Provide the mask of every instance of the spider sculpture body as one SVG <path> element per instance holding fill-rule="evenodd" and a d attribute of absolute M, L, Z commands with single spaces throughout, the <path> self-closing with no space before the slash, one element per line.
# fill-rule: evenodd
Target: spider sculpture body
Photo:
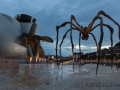
<path fill-rule="evenodd" d="M 81 38 L 83 40 L 88 40 L 89 36 L 89 34 L 92 35 L 93 38 L 95 42 L 97 49 L 98 57 L 98 61 L 96 70 L 96 74 L 97 76 L 97 72 L 100 60 L 100 54 L 103 38 L 104 34 L 103 30 L 103 26 L 108 28 L 110 31 L 110 37 L 111 43 L 111 47 L 113 47 L 113 35 L 112 37 L 114 30 L 110 25 L 106 24 L 103 23 L 103 18 L 99 15 L 102 15 L 106 17 L 116 24 L 117 25 L 119 30 L 118 34 L 119 40 L 120 38 L 120 25 L 113 19 L 107 14 L 103 11 L 99 11 L 97 15 L 98 16 L 95 16 L 88 26 L 89 27 L 84 27 L 79 24 L 78 23 L 76 20 L 76 19 L 72 14 L 71 17 L 71 21 L 69 22 L 65 22 L 62 24 L 58 26 L 56 26 L 57 37 L 55 38 L 57 38 L 56 43 L 56 52 L 57 64 L 58 62 L 57 54 L 58 50 L 57 48 L 58 46 L 58 42 L 59 28 L 66 26 L 68 24 L 70 25 L 70 29 L 68 29 L 64 36 L 63 37 L 63 38 L 60 44 L 60 48 L 59 52 L 62 58 L 61 51 L 61 46 L 68 32 L 70 32 L 70 36 L 72 48 L 73 65 L 73 70 L 74 68 L 74 56 L 73 54 L 74 50 L 74 46 L 72 36 L 72 30 L 77 30 L 79 33 L 79 49 L 81 53 L 80 42 Z M 95 37 L 93 33 L 91 33 L 94 29 L 95 31 L 95 27 L 96 29 L 99 25 L 100 27 L 100 39 L 98 43 L 97 42 Z M 100 21 L 101 22 L 93 27 L 94 22 L 99 19 Z M 113 48 L 111 48 L 111 53 L 112 57 L 111 60 L 113 63 Z M 73 20 L 74 22 L 76 24 L 73 24 Z M 81 36 L 82 34 L 82 38 Z"/>

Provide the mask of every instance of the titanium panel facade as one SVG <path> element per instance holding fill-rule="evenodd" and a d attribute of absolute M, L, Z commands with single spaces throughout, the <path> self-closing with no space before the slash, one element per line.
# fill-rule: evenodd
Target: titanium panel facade
<path fill-rule="evenodd" d="M 1 57 L 10 58 L 26 58 L 27 56 L 27 48 L 23 46 L 22 47 L 22 43 L 20 39 L 23 31 L 22 31 L 20 23 L 16 20 L 10 17 L 5 18 L 7 17 L 6 16 L 0 13 L 0 55 Z"/>
<path fill-rule="evenodd" d="M 23 44 L 21 40 L 21 38 L 24 32 L 25 33 L 29 33 L 30 30 L 33 24 L 33 22 L 20 22 L 15 19 L 16 18 L 11 18 L 11 17 L 4 14 L 0 13 L 0 57 L 9 58 L 27 58 L 28 56 L 28 51 L 27 49 Z M 32 31 L 35 33 L 36 30 Z"/>
<path fill-rule="evenodd" d="M 40 44 L 40 40 L 43 40 L 49 42 L 53 42 L 53 41 L 50 37 L 44 36 L 35 35 L 36 29 L 37 31 L 38 25 L 34 22 L 36 22 L 36 19 L 31 17 L 31 16 L 23 14 L 19 15 L 17 15 L 13 18 L 7 15 L 0 13 L 0 57 L 7 58 L 30 58 L 32 57 L 34 59 L 39 59 L 41 57 L 45 57 L 44 51 L 41 46 Z"/>

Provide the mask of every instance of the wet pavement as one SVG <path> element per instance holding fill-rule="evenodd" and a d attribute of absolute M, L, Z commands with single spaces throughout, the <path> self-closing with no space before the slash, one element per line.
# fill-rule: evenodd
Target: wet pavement
<path fill-rule="evenodd" d="M 116 67 L 114 64 L 114 66 L 111 70 L 111 67 L 103 65 L 104 66 L 99 66 L 98 73 L 97 77 L 95 73 L 96 71 L 96 64 L 86 64 L 82 66 L 79 67 L 79 65 L 75 65 L 74 70 L 72 65 L 60 65 L 58 70 L 58 66 L 57 65 L 53 63 L 54 64 L 20 64 L 20 66 L 19 70 L 12 70 L 14 71 L 6 70 L 0 70 L 0 90 L 120 90 L 120 70 L 116 71 Z"/>

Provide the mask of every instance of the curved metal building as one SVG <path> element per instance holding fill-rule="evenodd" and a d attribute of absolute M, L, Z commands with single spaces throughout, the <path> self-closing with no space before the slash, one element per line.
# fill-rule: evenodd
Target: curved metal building
<path fill-rule="evenodd" d="M 28 15 L 23 14 L 19 15 L 17 15 L 13 18 L 7 15 L 0 13 L 0 57 L 9 58 L 28 58 L 32 56 L 34 58 L 44 57 L 44 52 L 40 44 L 40 40 L 44 40 L 49 42 L 53 42 L 53 40 L 49 37 L 45 36 L 41 36 L 35 35 L 35 33 L 38 27 L 36 23 L 35 23 L 36 21 L 37 20 Z M 42 52 L 42 56 L 40 56 L 41 54 Z"/>

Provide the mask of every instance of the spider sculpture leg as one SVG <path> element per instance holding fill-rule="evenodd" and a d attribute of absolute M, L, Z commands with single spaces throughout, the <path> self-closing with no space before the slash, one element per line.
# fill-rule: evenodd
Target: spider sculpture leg
<path fill-rule="evenodd" d="M 103 29 L 103 22 L 102 17 L 98 17 L 100 20 L 100 32 L 101 30 L 100 40 L 98 44 L 98 62 L 96 72 L 96 76 L 97 74 L 98 68 L 101 56 L 100 57 L 102 43 L 103 39 L 103 34 L 104 36 Z"/>
<path fill-rule="evenodd" d="M 111 58 L 111 64 L 112 62 L 111 67 L 112 69 L 113 63 L 114 52 L 113 49 L 113 35 L 112 37 L 114 30 L 111 26 L 110 26 L 106 24 L 102 24 L 110 30 L 110 35 L 111 45 L 112 49 L 111 47 L 111 53 L 112 57 Z M 99 24 L 98 24 L 92 28 L 91 31 L 97 27 L 101 25 Z"/>
<path fill-rule="evenodd" d="M 71 29 L 70 33 L 70 37 L 72 46 L 72 50 L 73 62 L 73 69 L 74 67 L 74 55 L 73 54 L 74 50 L 73 52 L 74 47 L 72 37 L 72 26 L 73 26 L 77 29 L 82 33 L 85 33 L 83 29 L 81 27 L 77 22 L 74 16 L 72 14 L 71 17 L 71 22 L 66 22 L 59 26 L 57 26 L 57 36 L 56 49 L 56 58 L 57 56 L 57 51 L 58 37 L 58 29 L 61 27 L 65 26 L 66 24 L 70 24 L 70 29 Z M 72 20 L 78 25 L 76 26 L 72 23 Z"/>
<path fill-rule="evenodd" d="M 107 14 L 103 11 L 99 11 L 101 12 L 98 12 L 97 16 L 98 16 L 102 15 L 106 17 L 112 21 L 118 26 L 118 31 L 119 29 L 118 33 L 119 41 L 120 39 L 120 25 Z M 110 65 L 113 65 L 113 49 L 112 48 L 114 47 L 111 47 L 112 55 L 112 64 Z"/>
<path fill-rule="evenodd" d="M 93 38 L 95 42 L 97 49 L 98 52 L 98 46 L 97 41 L 93 33 L 90 33 L 90 34 Z"/>
<path fill-rule="evenodd" d="M 103 30 L 103 21 L 102 17 L 96 16 L 89 25 L 86 32 L 89 33 L 90 33 L 90 30 L 94 22 L 98 19 L 100 19 L 100 29 L 101 33 L 100 36 L 100 40 L 98 44 L 98 49 L 97 47 L 98 51 L 97 49 L 98 57 L 98 61 L 96 71 L 96 76 L 97 74 L 98 68 L 100 60 L 101 46 L 102 46 L 103 36 L 104 35 Z"/>
<path fill-rule="evenodd" d="M 78 24 L 75 17 L 73 16 L 75 15 L 71 15 L 71 24 L 73 19 L 74 23 L 75 22 L 79 29 L 80 34 L 79 37 L 79 46 L 80 54 L 81 54 L 80 43 L 80 39 L 81 33 L 84 34 L 86 34 L 82 27 Z M 74 50 L 73 52 L 74 47 L 72 37 L 72 23 L 71 25 L 70 29 L 71 27 L 70 35 L 72 47 L 72 51 L 73 59 L 73 70 L 74 68 L 74 55 L 73 54 Z M 81 62 L 81 55 L 80 56 L 80 64 Z"/>
<path fill-rule="evenodd" d="M 62 58 L 61 49 L 62 44 L 64 40 L 66 37 L 66 36 L 71 29 L 67 30 L 67 31 L 64 35 L 60 44 L 60 46 L 59 53 L 61 58 Z M 71 28 L 75 30 L 77 29 L 73 28 Z"/>
<path fill-rule="evenodd" d="M 111 43 L 111 47 L 113 47 L 113 36 L 112 36 L 114 31 L 112 27 L 106 24 L 103 24 L 103 26 L 107 27 L 110 31 L 110 37 Z M 98 24 L 92 28 L 91 31 L 93 31 L 96 27 L 100 26 L 100 24 Z M 111 48 L 112 61 L 113 61 L 113 48 Z M 113 66 L 112 64 L 111 67 Z M 112 63 L 113 63 L 114 62 L 112 62 Z"/>
<path fill-rule="evenodd" d="M 65 33 L 65 35 L 63 36 L 63 38 L 62 38 L 62 42 L 60 43 L 60 51 L 59 51 L 61 56 L 61 46 L 68 32 L 70 31 L 70 29 Z M 95 42 L 98 51 L 98 45 L 97 45 L 97 42 L 95 36 L 92 33 L 90 33 L 92 36 Z M 79 47 L 80 47 L 80 43 L 79 43 Z M 81 35 L 79 34 L 80 35 L 79 37 L 81 37 Z M 73 28 L 75 30 L 75 28 Z M 79 38 L 80 41 L 80 38 Z M 79 49 L 79 50 L 81 50 Z M 94 28 L 95 29 L 95 28 Z M 79 32 L 80 33 L 80 32 Z M 81 57 L 81 56 L 80 57 Z"/>
<path fill-rule="evenodd" d="M 90 29 L 91 29 L 94 23 L 97 19 L 100 19 L 100 24 L 101 22 L 100 27 L 101 33 L 100 40 L 98 44 L 98 51 L 97 49 L 98 55 L 98 62 L 96 72 L 97 75 L 97 71 L 100 59 L 100 52 L 103 38 L 103 33 L 104 35 L 103 31 L 103 27 L 102 23 L 103 23 L 102 17 L 97 16 L 95 17 L 94 18 L 89 25 L 85 33 L 82 29 L 81 31 L 82 28 L 81 27 L 77 22 L 74 16 L 72 14 L 72 18 L 75 22 L 79 28 L 81 33 L 85 34 L 89 34 L 90 33 Z"/>
<path fill-rule="evenodd" d="M 118 27 L 119 31 L 118 32 L 118 36 L 120 40 L 120 25 L 113 19 L 107 14 L 103 11 L 102 10 L 98 12 L 97 16 L 98 16 L 102 15 L 106 17 L 115 23 Z"/>
<path fill-rule="evenodd" d="M 73 32 L 72 31 L 72 29 L 78 30 L 79 31 L 83 33 L 84 33 L 84 31 L 81 27 L 77 22 L 74 16 L 72 14 L 71 16 L 71 22 L 65 22 L 59 26 L 56 27 L 57 32 L 57 36 L 56 49 L 56 53 L 57 51 L 58 39 L 58 30 L 59 28 L 64 26 L 68 24 L 72 25 L 70 27 L 71 31 L 70 32 Z M 73 43 L 72 38 L 72 34 L 70 33 L 71 35 L 70 34 L 71 42 L 72 46 L 73 45 L 72 41 Z M 77 26 L 72 23 L 72 19 L 77 25 Z M 56 55 L 57 57 L 57 52 Z M 69 31 L 66 31 L 68 32 L 69 32 Z M 65 35 L 64 37 L 66 37 Z M 72 26 L 73 26 L 73 27 L 72 28 Z M 76 28 L 73 28 L 74 27 Z M 67 34 L 67 33 L 66 32 L 66 34 Z M 61 45 L 60 44 L 60 46 L 61 46 Z M 73 49 L 72 48 L 72 50 L 73 50 Z M 61 53 L 61 50 L 60 51 Z"/>
<path fill-rule="evenodd" d="M 97 19 L 100 19 L 101 22 L 100 25 L 101 30 L 100 28 L 101 32 L 100 41 L 99 40 L 98 47 L 98 59 L 97 70 L 98 68 L 98 67 L 100 59 L 100 52 L 103 38 L 103 33 L 104 35 L 102 27 L 103 26 L 102 19 L 101 21 L 102 17 L 97 16 L 95 17 L 94 18 L 88 26 L 87 31 L 86 29 L 86 33 L 89 33 L 93 30 L 91 29 L 94 23 Z M 96 72 L 97 72 L 97 71 L 96 70 Z"/>
<path fill-rule="evenodd" d="M 66 26 L 67 24 L 71 25 L 71 23 L 74 28 L 71 29 L 77 29 L 78 31 L 78 27 L 70 22 L 64 22 L 64 23 L 58 26 L 56 26 L 56 31 L 57 33 L 56 40 L 57 38 L 56 43 L 56 50 L 55 48 L 56 52 L 56 56 L 57 62 L 58 65 L 58 59 L 57 54 L 58 48 L 57 50 L 58 44 L 58 38 L 59 32 L 59 28 Z"/>
<path fill-rule="evenodd" d="M 110 31 L 110 37 L 111 43 L 111 47 L 113 47 L 113 35 L 112 37 L 114 30 L 111 26 L 110 26 L 106 24 L 103 24 L 103 26 L 107 27 Z M 98 24 L 92 28 L 91 31 L 97 27 L 101 25 L 99 24 Z M 111 54 L 113 58 L 113 48 L 111 48 Z"/>
<path fill-rule="evenodd" d="M 70 28 L 65 34 L 63 37 L 61 42 L 60 45 L 59 53 L 61 58 L 62 58 L 61 49 L 62 44 L 67 34 L 70 30 Z"/>
<path fill-rule="evenodd" d="M 56 47 L 55 51 L 56 49 L 56 54 L 57 64 L 58 66 L 58 59 L 57 54 L 58 48 L 57 50 L 58 42 L 58 33 L 59 35 L 58 28 L 60 27 L 56 27 L 57 37 L 55 38 L 57 38 L 56 43 Z"/>
<path fill-rule="evenodd" d="M 97 40 L 96 39 L 93 33 L 90 33 L 92 36 L 95 42 L 97 49 L 98 50 Z"/>
<path fill-rule="evenodd" d="M 81 32 L 85 34 L 89 34 L 94 23 L 97 20 L 100 14 L 104 15 L 105 17 L 109 18 L 111 20 L 118 26 L 119 32 L 118 35 L 120 40 L 120 25 L 115 21 L 108 15 L 102 11 L 99 12 L 98 15 L 92 20 L 91 23 L 89 24 L 87 29 L 86 32 L 84 32 L 81 30 L 81 27 L 80 30 Z M 74 16 L 73 16 L 73 19 L 75 22 L 80 27 L 80 25 L 77 22 Z M 98 45 L 100 46 L 101 49 L 101 44 L 102 44 L 102 42 L 99 42 L 99 44 Z M 113 49 L 111 48 L 111 50 L 112 52 L 111 53 L 113 53 Z M 101 41 L 102 41 L 102 37 L 101 37 Z M 112 55 L 112 58 L 113 58 L 113 55 Z M 113 62 L 113 59 L 112 59 L 112 62 Z M 97 17 L 98 16 L 98 17 Z M 102 35 L 101 35 L 102 36 Z"/>
<path fill-rule="evenodd" d="M 62 59 L 61 51 L 61 47 L 64 40 L 67 34 L 71 29 L 67 30 L 67 31 L 64 35 L 60 44 L 59 55 L 60 53 L 60 55 Z M 80 41 L 81 37 L 81 33 L 79 32 L 80 33 L 79 36 L 79 41 Z M 72 28 L 73 30 L 77 30 L 78 32 L 79 28 L 78 31 L 76 28 Z M 81 50 L 80 51 L 81 48 L 79 48 L 79 49 L 80 52 Z M 79 46 L 80 47 L 80 42 L 79 45 Z M 80 57 L 81 57 L 81 56 L 80 55 Z"/>
<path fill-rule="evenodd" d="M 79 68 L 81 64 L 81 44 L 80 46 L 81 42 L 81 32 L 79 32 Z"/>
<path fill-rule="evenodd" d="M 60 44 L 60 48 L 59 52 L 61 57 L 62 57 L 61 52 L 61 46 L 67 34 L 71 29 L 69 29 L 64 35 Z M 79 31 L 79 51 L 81 52 L 80 44 L 81 34 Z M 80 61 L 79 59 L 80 64 L 82 63 L 80 62 L 81 60 L 81 55 L 80 53 Z M 77 29 L 73 28 L 71 28 L 75 30 Z"/>
<path fill-rule="evenodd" d="M 60 48 L 59 52 L 62 58 L 61 51 L 61 46 L 67 34 L 70 30 L 70 28 L 64 35 L 60 44 Z M 98 47 L 97 42 L 95 36 L 91 33 L 90 33 L 92 36 L 95 42 L 95 43 L 98 51 Z M 80 43 L 81 33 L 79 31 L 79 47 L 81 46 Z M 81 48 L 79 48 L 79 50 L 81 53 Z M 76 29 L 74 28 L 73 28 L 74 30 Z M 94 27 L 94 29 L 95 29 L 95 28 Z M 81 58 L 81 55 L 80 56 Z M 81 60 L 81 59 L 80 58 L 80 60 Z"/>
<path fill-rule="evenodd" d="M 60 42 L 60 46 L 59 53 L 62 61 L 62 59 L 61 48 L 63 42 L 67 34 L 71 29 L 69 29 L 65 34 L 62 39 L 61 44 Z M 62 64 L 63 64 L 63 63 L 62 62 Z"/>
<path fill-rule="evenodd" d="M 107 14 L 103 11 L 99 11 L 101 12 L 98 12 L 97 16 L 98 16 L 102 15 L 106 17 L 112 21 L 118 26 L 118 31 L 119 29 L 118 33 L 119 40 L 120 38 L 120 25 L 113 19 Z M 95 17 L 88 26 L 87 31 L 85 32 L 90 33 L 90 31 L 94 23 L 94 22 L 99 18 Z"/>
<path fill-rule="evenodd" d="M 70 26 L 70 36 L 72 48 L 72 52 L 73 62 L 73 73 L 74 71 L 74 46 L 72 36 L 72 23 Z M 72 22 L 72 15 L 71 17 L 71 24 Z"/>

